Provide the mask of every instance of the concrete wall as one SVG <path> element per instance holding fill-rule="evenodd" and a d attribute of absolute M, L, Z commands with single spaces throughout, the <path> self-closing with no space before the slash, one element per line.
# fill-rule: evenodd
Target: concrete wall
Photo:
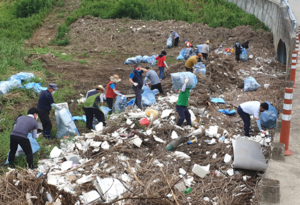
<path fill-rule="evenodd" d="M 274 44 L 274 48 L 277 53 L 278 46 L 280 39 L 285 43 L 287 56 L 286 58 L 287 72 L 287 78 L 289 78 L 291 60 L 292 52 L 295 47 L 295 35 L 290 35 L 292 25 L 289 18 L 285 18 L 286 6 L 280 7 L 279 4 L 271 0 L 224 0 L 229 2 L 234 3 L 240 8 L 246 12 L 250 14 L 254 14 L 260 21 L 270 28 L 273 34 Z"/>

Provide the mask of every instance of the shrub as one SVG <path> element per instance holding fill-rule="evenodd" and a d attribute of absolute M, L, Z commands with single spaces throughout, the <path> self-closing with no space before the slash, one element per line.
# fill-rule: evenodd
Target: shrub
<path fill-rule="evenodd" d="M 54 0 L 46 0 L 48 1 L 42 0 L 22 0 L 20 1 L 16 1 L 14 5 L 15 5 L 15 14 L 17 18 L 25 18 L 34 14 L 35 14 L 39 13 L 41 9 L 47 10 L 51 9 L 54 5 L 56 1 Z"/>

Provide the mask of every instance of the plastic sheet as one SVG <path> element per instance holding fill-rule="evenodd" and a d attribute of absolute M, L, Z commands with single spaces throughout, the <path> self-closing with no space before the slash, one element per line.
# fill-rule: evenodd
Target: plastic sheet
<path fill-rule="evenodd" d="M 135 57 L 133 57 L 126 59 L 126 61 L 124 63 L 125 65 L 136 64 L 137 62 Z"/>
<path fill-rule="evenodd" d="M 36 77 L 34 75 L 33 73 L 19 72 L 21 73 L 18 73 L 14 75 L 13 75 L 7 80 L 10 81 L 15 80 L 28 81 Z"/>
<path fill-rule="evenodd" d="M 55 110 L 55 114 L 57 126 L 58 131 L 57 132 L 56 137 L 58 138 L 62 138 L 63 136 L 70 135 L 79 135 L 79 133 L 75 124 L 72 118 L 72 116 L 68 109 L 64 108 L 60 109 L 62 110 Z"/>
<path fill-rule="evenodd" d="M 172 40 L 173 42 L 172 37 L 170 34 L 169 37 L 167 40 L 167 47 L 170 48 L 172 47 Z"/>
<path fill-rule="evenodd" d="M 101 106 L 100 108 L 104 114 L 105 116 L 106 118 L 108 113 L 108 112 L 112 110 L 111 109 L 105 106 Z"/>
<path fill-rule="evenodd" d="M 177 73 L 171 73 L 171 76 L 173 84 L 173 88 L 174 90 L 178 90 L 182 88 L 183 84 L 184 84 L 185 78 L 189 78 L 189 81 L 186 88 L 191 89 L 195 88 L 197 84 L 197 76 L 190 72 L 179 72 Z"/>
<path fill-rule="evenodd" d="M 134 106 L 135 102 L 135 99 L 130 100 L 129 102 L 127 102 L 126 106 Z"/>
<path fill-rule="evenodd" d="M 266 101 L 266 102 L 269 106 L 269 109 L 261 113 L 261 116 L 260 120 L 262 125 L 267 128 L 276 128 L 276 122 L 278 117 L 276 108 L 273 107 L 270 102 Z"/>
<path fill-rule="evenodd" d="M 37 152 L 40 148 L 40 147 L 36 139 L 32 137 L 32 133 L 29 133 L 27 137 L 29 140 L 31 145 L 32 151 L 33 154 Z M 19 144 L 18 147 L 15 157 L 16 156 L 22 155 L 26 155 L 25 154 L 23 150 Z M 6 164 L 8 164 L 9 163 L 8 159 L 7 157 Z M 10 152 L 9 150 L 8 157 L 9 157 Z"/>
<path fill-rule="evenodd" d="M 143 85 L 142 101 L 142 105 L 145 106 L 149 106 L 153 104 L 154 103 L 156 103 L 155 95 L 159 93 L 160 92 L 156 89 L 152 90 L 151 91 L 148 85 L 144 86 Z"/>
<path fill-rule="evenodd" d="M 242 51 L 240 55 L 240 60 L 243 61 L 247 62 L 248 60 L 248 56 L 247 52 L 245 48 L 242 48 Z"/>
<path fill-rule="evenodd" d="M 214 103 L 224 103 L 222 104 L 226 103 L 222 98 L 211 98 L 211 102 Z"/>
<path fill-rule="evenodd" d="M 183 60 L 184 58 L 184 56 L 186 49 L 182 49 L 180 52 L 179 57 L 178 55 L 177 60 Z"/>
<path fill-rule="evenodd" d="M 236 113 L 236 110 L 231 110 L 231 111 L 228 109 L 219 109 L 219 112 L 224 113 L 222 114 L 232 115 Z"/>
<path fill-rule="evenodd" d="M 256 91 L 261 85 L 257 83 L 257 82 L 254 77 L 249 76 L 249 77 L 245 79 L 244 84 L 244 90 L 245 92 L 252 91 Z"/>
<path fill-rule="evenodd" d="M 45 87 L 41 87 L 41 84 L 40 83 L 30 82 L 32 83 L 28 83 L 23 86 L 27 89 L 32 89 L 37 93 L 39 93 L 43 90 L 47 90 L 47 88 Z"/>
<path fill-rule="evenodd" d="M 127 103 L 127 99 L 126 97 L 122 95 L 123 96 L 117 96 L 117 98 L 114 104 L 113 108 L 113 112 L 117 113 L 124 112 L 125 110 L 126 105 Z"/>

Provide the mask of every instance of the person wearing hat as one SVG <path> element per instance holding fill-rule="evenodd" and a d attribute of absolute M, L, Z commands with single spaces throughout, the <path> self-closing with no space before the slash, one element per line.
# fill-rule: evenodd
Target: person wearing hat
<path fill-rule="evenodd" d="M 186 47 L 187 48 L 188 48 L 192 46 L 192 44 L 186 39 L 184 40 Z"/>
<path fill-rule="evenodd" d="M 28 116 L 21 116 L 16 119 L 14 128 L 11 133 L 10 138 L 10 151 L 8 159 L 10 165 L 13 169 L 15 166 L 14 161 L 16 152 L 18 148 L 18 144 L 22 148 L 27 158 L 27 163 L 29 168 L 31 169 L 35 169 L 38 167 L 33 164 L 33 155 L 32 151 L 31 144 L 28 138 L 28 134 L 32 132 L 32 137 L 36 139 L 39 135 L 37 133 L 38 126 L 37 121 L 39 113 L 38 109 L 36 108 L 32 108 L 27 111 Z"/>
<path fill-rule="evenodd" d="M 172 39 L 174 39 L 174 46 L 177 47 L 179 41 L 179 37 L 180 37 L 177 32 L 171 30 L 170 32 L 172 35 Z"/>
<path fill-rule="evenodd" d="M 117 91 L 117 83 L 121 81 L 121 80 L 118 75 L 114 75 L 110 77 L 110 81 L 107 85 L 106 90 L 106 95 L 105 95 L 108 106 L 111 110 L 110 112 L 109 110 L 109 114 L 113 113 L 112 112 L 113 103 L 113 99 L 118 95 L 121 96 L 121 93 Z"/>
<path fill-rule="evenodd" d="M 189 125 L 192 126 L 191 117 L 191 116 L 187 107 L 188 106 L 188 102 L 190 94 L 190 89 L 186 88 L 188 81 L 189 83 L 189 78 L 186 78 L 181 90 L 179 90 L 179 94 L 178 99 L 176 106 L 176 111 L 177 111 L 179 115 L 179 119 L 178 120 L 177 125 L 180 126 L 183 124 L 184 120 L 185 118 L 188 126 Z"/>
<path fill-rule="evenodd" d="M 168 54 L 167 53 L 166 51 L 162 51 L 160 55 L 155 58 L 157 61 L 158 59 L 158 67 L 160 72 L 159 73 L 160 82 L 162 80 L 164 75 L 164 70 L 166 66 L 168 69 L 168 66 L 166 62 L 166 57 L 164 57 Z"/>
<path fill-rule="evenodd" d="M 187 48 L 184 54 L 184 59 L 187 60 L 192 56 L 194 55 L 193 50 L 193 46 L 189 46 L 191 47 Z"/>
<path fill-rule="evenodd" d="M 103 101 L 105 94 L 105 90 L 102 85 L 99 85 L 94 87 L 95 89 L 95 91 L 91 92 L 89 92 L 86 100 L 84 104 L 84 109 L 86 117 L 86 127 L 89 129 L 93 129 L 93 117 L 95 116 L 99 123 L 102 122 L 104 127 L 106 125 L 105 120 L 105 116 L 100 107 L 103 105 Z"/>
<path fill-rule="evenodd" d="M 151 85 L 151 90 L 158 89 L 160 93 L 160 94 L 164 94 L 163 90 L 162 89 L 161 82 L 157 74 L 153 69 L 152 71 L 149 67 L 145 67 L 146 71 L 146 76 L 144 82 L 145 86 L 147 83 L 147 80 L 149 77 L 150 83 L 147 84 L 152 84 Z"/>
<path fill-rule="evenodd" d="M 51 139 L 52 138 L 51 135 L 52 126 L 49 115 L 52 107 L 56 109 L 62 109 L 55 104 L 52 96 L 58 88 L 57 88 L 56 84 L 52 83 L 50 83 L 47 89 L 48 90 L 42 91 L 42 92 L 39 98 L 38 104 L 37 106 L 39 113 L 39 117 L 41 121 L 43 128 L 43 137 L 47 139 Z"/>
<path fill-rule="evenodd" d="M 202 51 L 203 59 L 207 60 L 209 49 L 209 40 L 208 40 L 205 42 L 207 43 L 202 46 Z"/>
<path fill-rule="evenodd" d="M 202 55 L 200 52 L 197 56 L 193 56 L 188 59 L 185 64 L 185 67 L 186 71 L 194 73 L 193 72 L 193 66 L 199 62 L 201 61 Z"/>
<path fill-rule="evenodd" d="M 142 97 L 143 89 L 142 91 L 143 83 L 143 78 L 142 73 L 148 71 L 144 68 L 142 68 L 140 64 L 137 64 L 132 72 L 129 77 L 129 82 L 133 84 L 133 89 L 135 93 L 136 97 L 135 100 L 135 104 L 136 104 L 138 108 L 142 109 Z"/>
<path fill-rule="evenodd" d="M 253 115 L 256 120 L 257 124 L 258 127 L 261 132 L 263 132 L 262 130 L 259 116 L 260 112 L 264 112 L 264 111 L 269 109 L 269 105 L 266 103 L 261 103 L 258 101 L 249 101 L 239 105 L 238 109 L 238 113 L 242 119 L 244 123 L 244 127 L 245 135 L 246 137 L 250 137 L 249 132 L 251 122 L 250 119 L 250 115 Z"/>

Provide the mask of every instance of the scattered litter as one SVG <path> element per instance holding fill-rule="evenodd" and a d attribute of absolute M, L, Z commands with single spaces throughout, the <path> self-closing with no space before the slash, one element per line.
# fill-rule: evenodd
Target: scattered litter
<path fill-rule="evenodd" d="M 192 172 L 199 176 L 199 177 L 204 178 L 206 175 L 207 174 L 209 173 L 210 165 L 210 164 L 206 166 L 201 166 L 197 164 L 195 164 L 192 170 Z"/>

